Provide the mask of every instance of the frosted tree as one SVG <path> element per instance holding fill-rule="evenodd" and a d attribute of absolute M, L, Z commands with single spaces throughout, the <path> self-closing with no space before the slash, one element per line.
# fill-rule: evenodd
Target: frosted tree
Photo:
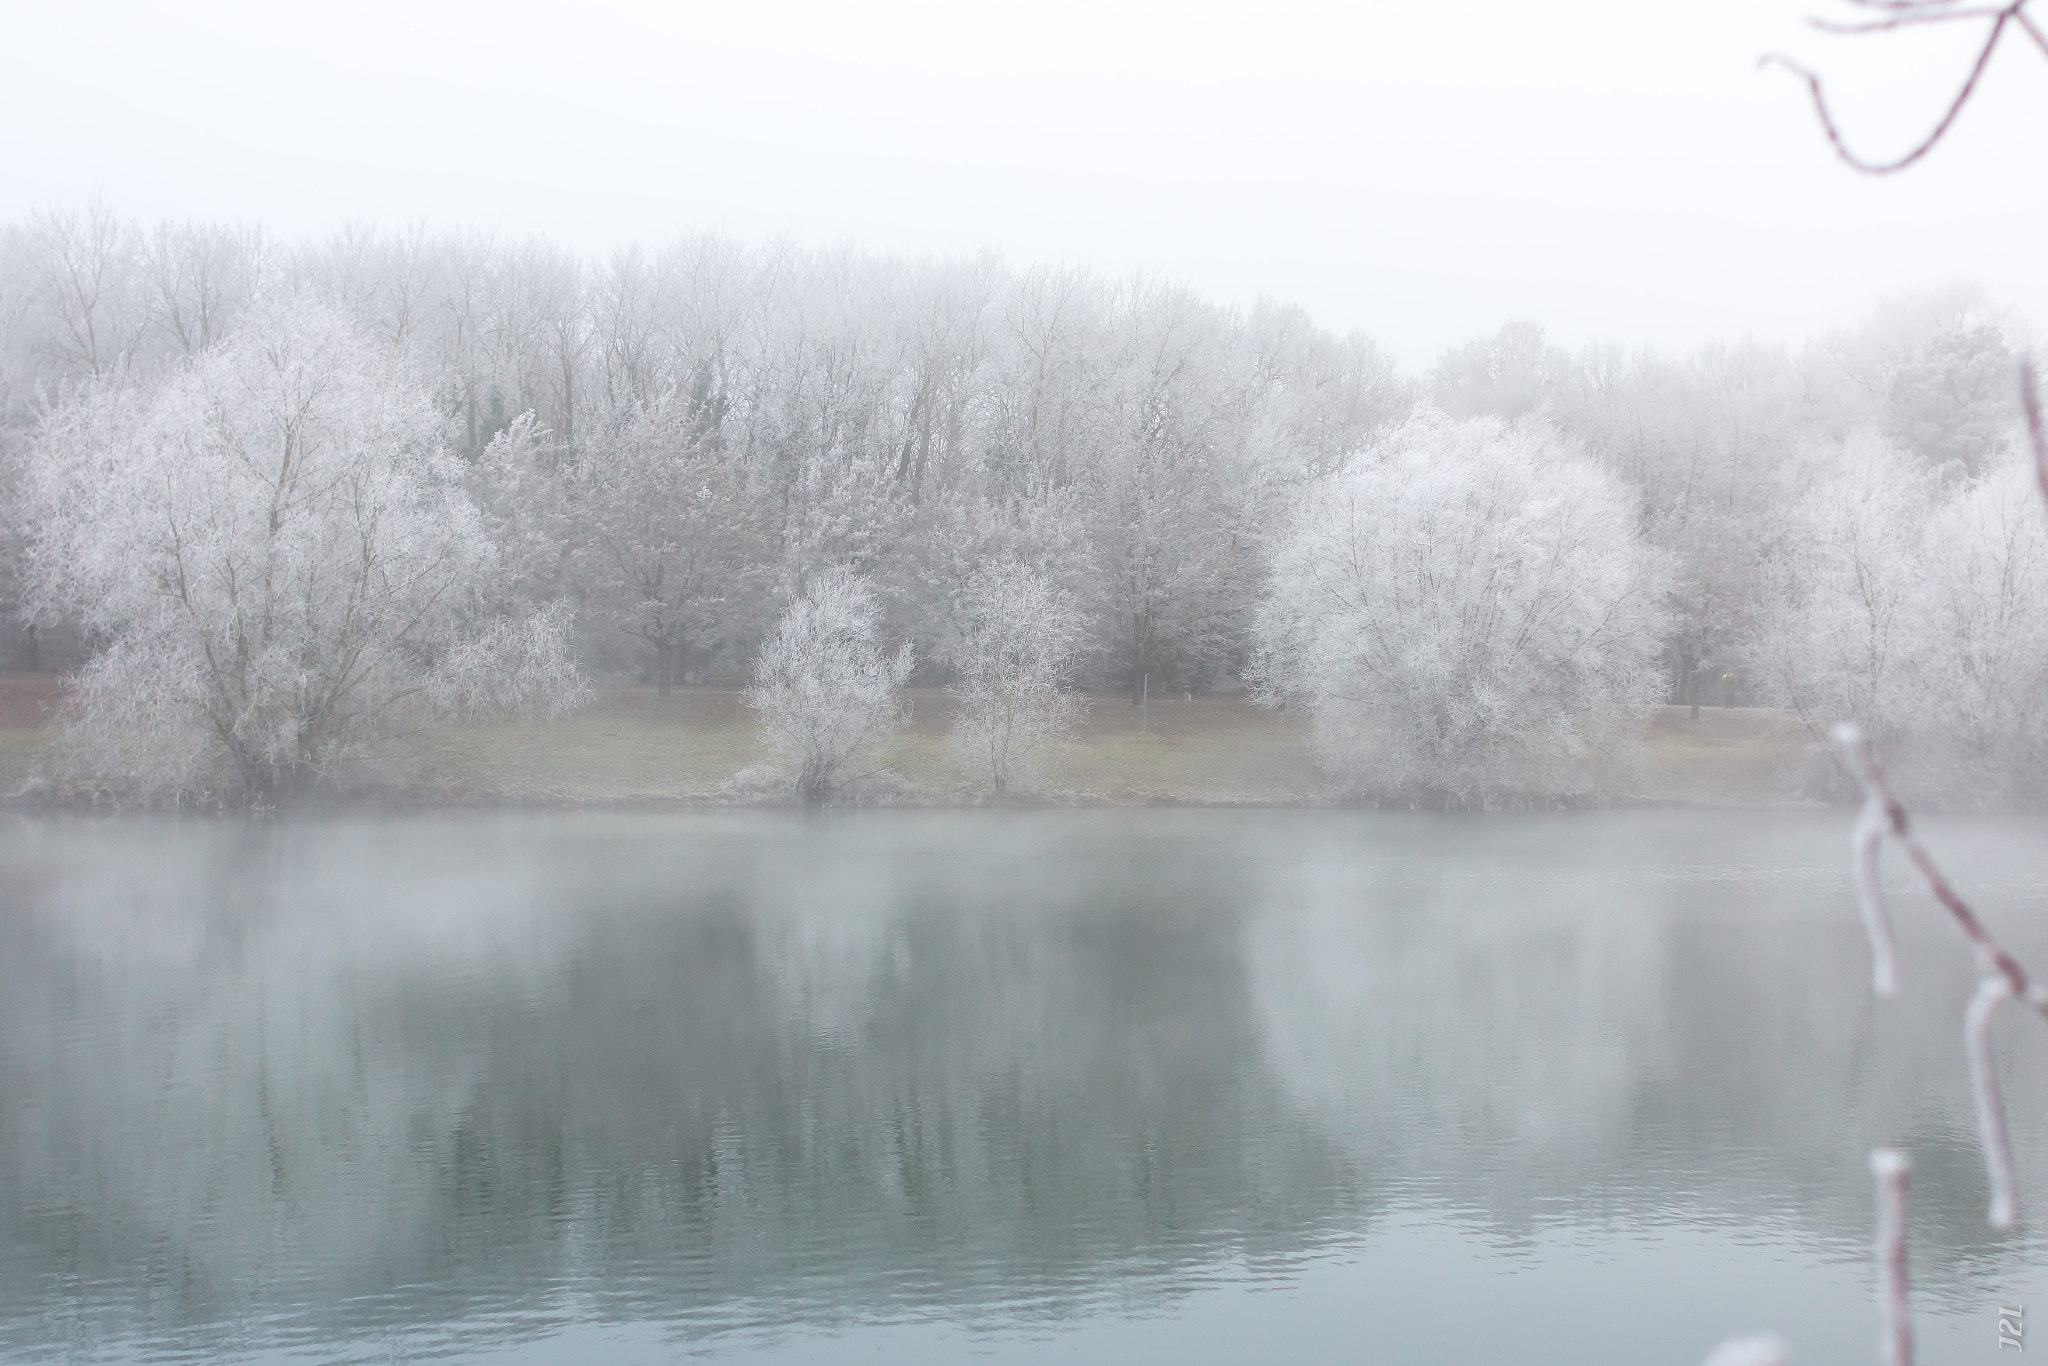
<path fill-rule="evenodd" d="M 1927 715 L 1937 728 L 1949 776 L 1976 803 L 2038 799 L 2048 767 L 2048 718 L 2039 702 L 2048 691 L 2048 531 L 2032 469 L 2011 457 L 1979 479 L 1956 490 L 1924 525 L 1927 569 L 1921 596 L 1922 677 Z"/>
<path fill-rule="evenodd" d="M 1790 509 L 1786 540 L 1770 576 L 1754 648 L 1761 671 L 1777 695 L 1799 712 L 1818 742 L 1834 722 L 1854 716 L 1878 744 L 1891 745 L 1920 692 L 1915 659 L 1922 544 L 1917 523 L 1933 505 L 1933 476 L 1873 433 L 1861 430 L 1841 447 L 1823 455 L 1812 484 Z"/>
<path fill-rule="evenodd" d="M 1083 626 L 1071 596 L 1060 591 L 1048 575 L 1013 559 L 987 564 L 970 579 L 962 593 L 960 630 L 945 652 L 956 673 L 954 744 L 995 791 L 1007 792 L 1041 754 L 1048 743 L 1069 734 L 1082 706 L 1080 698 L 1065 687 L 1076 665 Z"/>
<path fill-rule="evenodd" d="M 768 537 L 745 470 L 734 457 L 718 452 L 696 429 L 686 401 L 674 396 L 639 413 L 614 432 L 592 440 L 584 454 L 577 488 L 586 544 L 581 559 L 595 610 L 625 634 L 645 643 L 652 653 L 656 683 L 663 696 L 682 675 L 691 647 L 706 647 L 726 633 L 731 620 L 752 610 L 766 586 Z"/>
<path fill-rule="evenodd" d="M 1094 603 L 1126 669 L 1132 704 L 1139 702 L 1146 678 L 1188 686 L 1206 686 L 1226 668 L 1231 649 L 1242 641 L 1253 602 L 1247 589 L 1257 578 L 1224 496 L 1213 388 L 1220 357 L 1224 319 L 1185 291 L 1140 282 L 1121 292 L 1112 317 L 1125 337 L 1113 358 L 1104 416 L 1110 430 L 1098 447 L 1086 484 L 1095 515 L 1089 534 L 1097 563 Z"/>
<path fill-rule="evenodd" d="M 1427 416 L 1414 419 L 1308 493 L 1273 559 L 1271 593 L 1258 617 L 1255 674 L 1264 699 L 1301 705 L 1312 715 L 1319 760 L 1341 788 L 1375 799 L 1463 806 L 1577 795 L 1593 789 L 1595 758 L 1641 723 L 1656 699 L 1663 566 L 1637 531 L 1630 500 L 1616 482 L 1541 426 Z"/>
<path fill-rule="evenodd" d="M 1799 375 L 1790 357 L 1772 348 L 1747 343 L 1733 347 L 1712 346 L 1678 359 L 1617 347 L 1590 348 L 1577 359 L 1551 398 L 1551 417 L 1595 459 L 1637 493 L 1646 538 L 1668 555 L 1672 570 L 1671 619 L 1666 635 L 1671 701 L 1699 706 L 1703 698 L 1729 700 L 1743 645 L 1755 627 L 1759 566 L 1766 564 L 1783 528 L 1784 472 L 1793 468 L 1805 433 L 1799 398 Z"/>
<path fill-rule="evenodd" d="M 2037 704 L 2048 673 L 2048 534 L 2033 503 L 2032 472 L 2010 456 L 1981 478 L 1951 486 L 1925 463 L 1866 431 L 1821 454 L 1811 487 L 1789 510 L 1787 532 L 1766 584 L 1753 648 L 1760 672 L 1777 700 L 1797 711 L 1820 744 L 1837 722 L 1852 721 L 1885 753 L 1901 787 L 1917 797 L 1979 805 L 2029 795 L 2048 756 L 2048 725 Z"/>
<path fill-rule="evenodd" d="M 31 451 L 27 477 L 31 605 L 81 622 L 104 643 L 80 674 L 64 738 L 79 779 L 124 791 L 265 802 L 341 778 L 349 761 L 434 714 L 506 711 L 555 713 L 574 702 L 582 684 L 565 647 L 566 614 L 558 608 L 511 620 L 486 603 L 500 560 L 441 435 L 442 420 L 394 358 L 325 306 L 304 302 L 261 306 L 233 339 L 151 389 L 101 386 L 47 419 Z"/>
<path fill-rule="evenodd" d="M 1456 418 L 1495 416 L 1511 421 L 1533 414 L 1550 402 L 1563 383 L 1570 364 L 1563 353 L 1546 342 L 1542 328 L 1532 321 L 1510 322 L 1492 337 L 1474 340 L 1444 352 L 1429 377 L 1430 395 L 1439 408 Z"/>
<path fill-rule="evenodd" d="M 22 236 L 20 254 L 28 288 L 29 350 L 41 360 L 43 372 L 50 378 L 97 377 L 122 372 L 134 357 L 143 333 L 145 312 L 138 283 L 141 237 L 134 225 L 118 217 L 106 203 L 95 199 L 82 211 L 47 211 L 30 214 Z"/>
<path fill-rule="evenodd" d="M 161 222 L 147 240 L 141 268 L 149 329 L 159 347 L 169 354 L 181 357 L 195 355 L 223 340 L 262 283 L 270 248 L 261 232 L 206 224 L 175 224 Z"/>
<path fill-rule="evenodd" d="M 878 643 L 880 605 L 866 579 L 841 566 L 819 575 L 788 609 L 760 651 L 747 701 L 762 719 L 772 747 L 789 767 L 800 798 L 807 805 L 819 805 L 894 733 L 903 720 L 899 693 L 911 670 L 914 655 L 907 643 L 891 656 Z"/>
<path fill-rule="evenodd" d="M 1876 426 L 1893 442 L 1934 466 L 1967 475 L 1983 474 L 2009 448 L 2019 415 L 2013 378 L 2019 360 L 2011 343 L 2023 335 L 2023 328 L 1976 285 L 1958 281 L 1940 289 L 1910 292 L 1883 298 L 1855 327 L 1825 336 L 1813 345 L 1810 382 L 1833 413 L 1838 437 L 1860 425 Z"/>

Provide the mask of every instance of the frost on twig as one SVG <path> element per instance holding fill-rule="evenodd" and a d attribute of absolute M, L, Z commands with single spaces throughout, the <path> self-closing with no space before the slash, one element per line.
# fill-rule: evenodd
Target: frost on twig
<path fill-rule="evenodd" d="M 1893 793 L 1864 736 L 1856 726 L 1846 724 L 1836 728 L 1834 735 L 1848 768 L 1863 788 L 1868 808 L 1877 810 L 1884 831 L 1898 842 L 1930 892 L 1973 946 L 1981 975 L 1997 975 L 2005 980 L 2012 996 L 2048 1019 L 2048 989 L 2033 981 L 2013 955 L 1993 939 L 1976 914 L 1950 882 L 1912 830 L 1909 814 Z"/>
<path fill-rule="evenodd" d="M 1879 1277 L 1883 1319 L 1879 1348 L 1883 1366 L 1912 1366 L 1913 1348 L 1908 1301 L 1905 1232 L 1907 1204 L 1908 1162 L 1904 1154 L 1892 1149 L 1880 1148 L 1872 1151 L 1871 1166 L 1876 1182 L 1877 1219 L 1873 1251 Z"/>
<path fill-rule="evenodd" d="M 2010 996 L 2010 987 L 2002 976 L 1985 976 L 1965 1013 L 1965 1041 L 1978 1117 L 1980 1138 L 1990 1179 L 1991 1198 L 1988 1222 L 1995 1229 L 2008 1229 L 2014 1221 L 2013 1164 L 2007 1123 L 1990 1043 L 1990 1021 L 1997 1005 Z"/>
<path fill-rule="evenodd" d="M 2048 991 L 2032 980 L 2011 953 L 1998 943 L 1940 870 L 1912 830 L 1907 812 L 1891 791 L 1865 737 L 1854 725 L 1837 726 L 1834 736 L 1850 769 L 1865 790 L 1865 806 L 1855 828 L 1856 876 L 1863 917 L 1873 945 L 1875 986 L 1879 994 L 1891 994 L 1894 952 L 1877 882 L 1877 847 L 1886 833 L 1898 840 L 1932 894 L 1970 941 L 1978 967 L 1979 986 L 1966 1012 L 1964 1035 L 1979 1129 L 1991 1190 L 1989 1221 L 1993 1228 L 2010 1228 L 2015 1216 L 2013 1167 L 2008 1126 L 1997 1079 L 1989 1032 L 1990 1020 L 2000 1002 L 2013 997 L 2048 1016 Z"/>
<path fill-rule="evenodd" d="M 1896 993 L 1896 958 L 1890 922 L 1882 899 L 1878 863 L 1885 822 L 1883 809 L 1876 801 L 1867 799 L 1852 832 L 1855 874 L 1859 907 L 1872 951 L 1873 990 L 1879 997 L 1890 997 Z M 1836 733 L 1850 732 L 1846 743 L 1861 743 L 1851 727 L 1844 727 Z"/>
<path fill-rule="evenodd" d="M 1872 946 L 1874 991 L 1885 997 L 1896 991 L 1895 947 L 1879 884 L 1878 855 L 1885 835 L 1896 839 L 1932 895 L 1970 942 L 1978 971 L 1978 986 L 1965 1012 L 1964 1043 L 1990 1190 L 1989 1224 L 1996 1229 L 2009 1229 L 2015 1220 L 2015 1178 L 2009 1130 L 1990 1035 L 1991 1020 L 2001 1002 L 2015 998 L 2048 1019 L 2048 993 L 1992 935 L 1940 869 L 1912 829 L 1909 815 L 1892 791 L 1866 737 L 1857 725 L 1837 725 L 1832 736 L 1865 799 L 1852 835 L 1859 907 Z M 1902 1153 L 1882 1148 L 1872 1152 L 1878 1212 L 1875 1246 L 1884 1315 L 1881 1355 L 1887 1366 L 1910 1366 L 1912 1355 L 1905 1262 L 1907 1162 Z M 2030 359 L 2021 365 L 2021 394 L 2026 434 L 2043 497 L 2048 500 L 2048 432 L 2044 430 L 2035 371 Z M 1904 0 L 1892 7 L 1901 13 L 1933 12 L 1936 6 Z M 2028 25 L 2028 31 L 2040 42 L 2041 34 Z"/>

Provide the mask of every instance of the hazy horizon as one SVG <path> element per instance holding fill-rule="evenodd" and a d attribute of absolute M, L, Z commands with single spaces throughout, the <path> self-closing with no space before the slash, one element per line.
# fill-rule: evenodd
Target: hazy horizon
<path fill-rule="evenodd" d="M 1292 5 L 1248 26 L 1217 10 L 985 8 L 966 18 L 938 5 L 899 5 L 861 18 L 801 5 L 645 15 L 607 3 L 565 28 L 537 8 L 372 4 L 341 27 L 230 3 L 175 14 L 141 3 L 16 8 L 18 50 L 34 55 L 5 92 L 0 219 L 99 196 L 124 216 L 256 223 L 287 238 L 319 236 L 348 222 L 543 235 L 585 252 L 697 230 L 908 255 L 996 253 L 1016 266 L 1063 261 L 1114 275 L 1148 270 L 1235 306 L 1263 297 L 1304 307 L 1323 328 L 1367 333 L 1416 373 L 1454 344 L 1527 318 L 1568 349 L 1611 340 L 1675 351 L 1747 337 L 1791 347 L 1864 317 L 1877 299 L 1969 279 L 2030 325 L 2048 316 L 2048 265 L 2032 241 L 2048 209 L 2041 178 L 2012 172 L 2040 162 L 2048 84 L 2004 52 L 1941 152 L 1903 178 L 1863 178 L 1834 159 L 1794 77 L 1756 67 L 1764 52 L 1785 51 L 1824 71 L 1855 144 L 1874 155 L 1900 149 L 1937 114 L 1968 58 L 1975 25 L 1880 39 L 1829 38 L 1801 24 L 1819 5 L 1750 0 L 1645 13 L 1616 2 L 1540 14 L 1500 3 L 1433 12 Z M 88 100 L 75 95 L 79 54 L 89 50 L 98 79 Z"/>

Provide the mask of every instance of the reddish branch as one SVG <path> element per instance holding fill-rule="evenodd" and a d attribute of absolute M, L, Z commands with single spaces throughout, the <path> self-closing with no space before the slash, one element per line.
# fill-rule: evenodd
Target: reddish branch
<path fill-rule="evenodd" d="M 2010 995 L 2009 986 L 2001 976 L 1985 976 L 1965 1013 L 1965 1041 L 1978 1116 L 1980 1140 L 1985 1152 L 1991 1187 L 1991 1204 L 1988 1222 L 1996 1229 L 2010 1228 L 2014 1217 L 2014 1176 L 2007 1122 L 1997 1082 L 1989 1025 L 1995 1008 Z"/>
<path fill-rule="evenodd" d="M 1859 833 L 1873 822 L 1900 844 L 1934 897 L 1971 942 L 1983 974 L 2003 977 L 2012 996 L 2048 1018 L 2048 990 L 2032 980 L 2016 959 L 1991 937 L 1976 914 L 1950 883 L 1912 829 L 1909 814 L 1894 795 L 1860 728 L 1846 723 L 1835 728 L 1834 736 L 1866 795 L 1865 816 L 1859 823 Z M 1885 961 L 1892 957 L 1890 943 L 1879 945 L 1873 933 L 1873 950 Z M 1865 883 L 1866 895 L 1875 896 L 1875 884 Z"/>
<path fill-rule="evenodd" d="M 1838 726 L 1834 736 L 1864 790 L 1865 802 L 1852 836 L 1859 903 L 1873 952 L 1873 986 L 1879 996 L 1896 991 L 1896 954 L 1878 880 L 1877 855 L 1886 834 L 1898 841 L 1929 890 L 1970 942 L 1978 965 L 1979 985 L 1965 1013 L 1964 1039 L 1991 1192 L 1988 1222 L 1996 1229 L 2010 1228 L 2015 1214 L 2013 1159 L 1989 1026 L 1999 1003 L 2015 998 L 2048 1019 L 2048 993 L 1986 929 L 1913 833 L 1907 811 L 1892 793 L 1863 733 L 1852 724 Z M 1976 91 L 1993 54 L 2008 31 L 2019 30 L 2047 57 L 2048 35 L 2025 11 L 2029 0 L 2011 0 L 2007 4 L 1966 6 L 1955 0 L 1848 0 L 1877 18 L 1851 24 L 1814 20 L 1814 26 L 1829 33 L 1859 35 L 1938 23 L 1988 20 L 1989 27 L 1968 74 L 1944 113 L 1923 140 L 1902 156 L 1889 162 L 1868 162 L 1849 149 L 1816 74 L 1780 55 L 1767 56 L 1762 62 L 1784 66 L 1804 80 L 1825 133 L 1839 158 L 1857 171 L 1880 175 L 1900 171 L 1922 159 L 1946 136 Z M 1874 1253 L 1880 1280 L 1884 1319 L 1880 1348 L 1885 1366 L 1912 1366 L 1912 1349 L 1905 1248 L 1907 1159 L 1895 1150 L 1880 1148 L 1871 1153 L 1878 1212 Z M 2048 503 L 2048 423 L 2044 423 L 2035 366 L 2030 358 L 2021 364 L 2021 400 L 2026 436 L 2043 500 Z"/>
<path fill-rule="evenodd" d="M 1873 986 L 1877 994 L 1888 997 L 1896 990 L 1896 954 L 1878 877 L 1878 852 L 1887 834 L 1903 848 L 1924 884 L 1969 941 L 1978 967 L 1979 985 L 1964 1015 L 1964 1041 L 1990 1189 L 1989 1223 L 1996 1229 L 2010 1228 L 2015 1216 L 2014 1169 L 2007 1118 L 1998 1082 L 1989 1026 L 1999 1004 L 2014 998 L 2048 1019 L 2048 993 L 1992 935 L 1921 844 L 1860 728 L 1845 722 L 1833 734 L 1866 799 L 1851 836 L 1859 904 L 1873 952 Z M 1889 1366 L 1911 1366 L 1912 1357 L 1904 1242 L 1907 1159 L 1895 1150 L 1877 1149 L 1871 1158 L 1878 1185 L 1878 1220 L 1875 1251 L 1884 1306 L 1883 1359 Z M 2031 360 L 2021 363 L 2021 398 L 2027 439 L 2044 502 L 2048 502 L 2048 424 L 2044 424 L 2034 366 Z M 1858 0 L 1870 7 L 1891 9 L 1902 17 L 1893 23 L 1924 21 L 1907 17 L 1929 8 L 1913 0 Z M 2038 43 L 2040 32 L 2020 17 Z M 1950 10 L 1941 17 L 1964 17 L 1965 12 Z M 2018 4 L 2000 13 L 2016 17 Z"/>
<path fill-rule="evenodd" d="M 1873 1253 L 1879 1269 L 1884 1318 L 1880 1342 L 1881 1361 L 1887 1366 L 1913 1366 L 1913 1348 L 1908 1303 L 1905 1234 L 1908 1175 L 1907 1157 L 1895 1150 L 1879 1148 L 1871 1154 L 1871 1168 L 1876 1181 L 1877 1222 Z"/>
<path fill-rule="evenodd" d="M 1995 940 L 1939 868 L 1912 830 L 1909 815 L 1892 792 L 1860 729 L 1846 723 L 1836 728 L 1835 738 L 1865 792 L 1865 806 L 1854 835 L 1858 889 L 1873 950 L 1876 985 L 1881 994 L 1888 994 L 1890 966 L 1895 956 L 1876 878 L 1875 845 L 1887 833 L 1902 847 L 1932 895 L 1969 940 L 1979 968 L 1980 987 L 1966 1014 L 1964 1037 L 1991 1191 L 1989 1222 L 1994 1228 L 2009 1228 L 2014 1217 L 2012 1153 L 1989 1035 L 1990 1020 L 1997 1005 L 2007 998 L 2017 999 L 2048 1019 L 2048 990 L 2031 978 L 2014 956 Z"/>
<path fill-rule="evenodd" d="M 1901 171 L 1922 159 L 1945 137 L 1977 90 L 1991 57 L 2007 34 L 2016 30 L 2028 36 L 2044 55 L 2048 55 L 2048 33 L 2025 12 L 2030 0 L 2013 0 L 1997 6 L 1962 6 L 1955 0 L 1847 0 L 1852 4 L 1882 17 L 1852 24 L 1812 19 L 1812 26 L 1833 34 L 1860 35 L 1955 21 L 1989 21 L 1989 28 L 1963 83 L 1932 130 L 1906 154 L 1891 161 L 1868 161 L 1850 149 L 1826 98 L 1819 75 L 1779 53 L 1765 56 L 1761 64 L 1783 66 L 1804 81 L 1825 134 L 1840 160 L 1859 171 L 1877 176 Z"/>

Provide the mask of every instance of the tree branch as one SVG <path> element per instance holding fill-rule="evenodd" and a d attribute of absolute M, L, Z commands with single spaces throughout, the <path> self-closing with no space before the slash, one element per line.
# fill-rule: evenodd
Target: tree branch
<path fill-rule="evenodd" d="M 1913 1366 L 1913 1346 L 1909 1310 L 1905 1236 L 1907 1205 L 1908 1163 L 1904 1153 L 1880 1147 L 1871 1154 L 1871 1169 L 1875 1178 L 1878 1216 L 1873 1251 L 1879 1274 L 1884 1323 L 1879 1345 L 1884 1366 Z"/>
<path fill-rule="evenodd" d="M 1886 17 L 1855 24 L 1816 19 L 1808 21 L 1822 31 L 1840 35 L 1860 35 L 1963 20 L 1990 20 L 1990 27 L 1969 72 L 1947 108 L 1930 132 L 1904 155 L 1889 161 L 1869 161 L 1851 150 L 1827 100 L 1819 75 L 1782 54 L 1768 54 L 1759 61 L 1759 66 L 1780 66 L 1792 72 L 1806 84 L 1817 118 L 1838 158 L 1859 172 L 1874 175 L 1889 175 L 1916 164 L 1945 138 L 1977 90 L 1984 71 L 2010 25 L 2018 26 L 2048 56 L 2048 36 L 2023 12 L 2030 0 L 2014 0 L 1994 8 L 1956 8 L 1951 0 L 1849 0 L 1862 8 L 1878 11 Z"/>

